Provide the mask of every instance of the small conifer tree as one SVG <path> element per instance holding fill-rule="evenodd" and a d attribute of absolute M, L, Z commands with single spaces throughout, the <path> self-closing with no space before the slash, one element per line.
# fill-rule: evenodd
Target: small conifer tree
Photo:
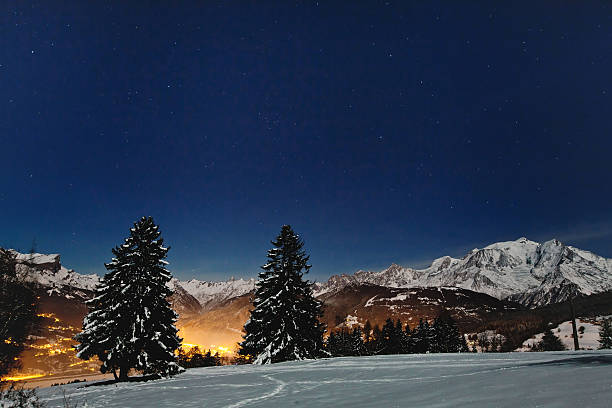
<path fill-rule="evenodd" d="M 431 335 L 431 329 L 429 324 L 427 320 L 420 319 L 418 326 L 414 330 L 412 335 L 415 353 L 425 353 L 430 351 Z"/>
<path fill-rule="evenodd" d="M 560 339 L 553 333 L 551 329 L 547 329 L 545 332 L 543 337 L 541 341 L 533 347 L 533 351 L 561 351 L 566 350 L 566 348 Z"/>
<path fill-rule="evenodd" d="M 612 349 L 612 319 L 608 318 L 603 320 L 599 333 L 600 338 L 599 339 L 599 349 Z"/>

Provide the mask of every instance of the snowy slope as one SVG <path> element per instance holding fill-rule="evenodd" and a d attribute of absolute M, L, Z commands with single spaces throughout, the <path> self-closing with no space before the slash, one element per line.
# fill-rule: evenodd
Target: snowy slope
<path fill-rule="evenodd" d="M 460 259 L 447 256 L 435 260 L 429 268 L 418 270 L 393 264 L 388 268 L 379 272 L 359 271 L 352 275 L 340 275 L 332 277 L 328 282 L 315 285 L 315 293 L 319 295 L 340 290 L 349 285 L 364 283 L 400 288 L 453 286 L 488 294 L 499 299 L 507 298 L 532 307 L 563 301 L 573 294 L 580 293 L 587 295 L 612 290 L 612 260 L 601 257 L 590 252 L 567 246 L 555 239 L 541 244 L 524 238 L 513 241 L 495 243 L 481 249 L 475 249 Z"/>
<path fill-rule="evenodd" d="M 591 350 L 597 350 L 599 346 L 599 331 L 601 326 L 592 321 L 576 319 L 577 329 L 584 326 L 584 332 L 578 334 L 580 349 Z M 565 321 L 551 331 L 560 339 L 568 350 L 573 350 L 574 348 L 572 329 L 571 321 Z M 544 333 L 540 333 L 525 341 L 521 347 L 515 351 L 530 351 L 531 347 L 542 340 Z"/>
<path fill-rule="evenodd" d="M 609 375 L 612 368 L 612 351 L 589 352 L 440 354 L 341 358 L 285 363 L 266 366 L 229 366 L 192 369 L 172 379 L 88 387 L 78 384 L 40 389 L 39 393 L 49 408 L 64 407 L 62 389 L 74 403 L 87 401 L 87 406 L 100 407 L 225 407 L 229 408 L 283 407 L 471 407 L 609 407 L 612 394 Z"/>

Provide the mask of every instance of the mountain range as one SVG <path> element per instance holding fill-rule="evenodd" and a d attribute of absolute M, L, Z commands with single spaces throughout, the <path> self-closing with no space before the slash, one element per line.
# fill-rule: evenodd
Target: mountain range
<path fill-rule="evenodd" d="M 562 243 L 556 240 L 539 243 L 523 238 L 514 241 L 498 242 L 480 249 L 474 249 L 461 258 L 446 256 L 434 260 L 427 269 L 415 269 L 394 264 L 381 271 L 358 271 L 351 275 L 345 274 L 331 276 L 327 281 L 313 283 L 313 290 L 316 296 L 328 295 L 340 292 L 350 286 L 369 285 L 392 288 L 428 288 L 455 287 L 489 295 L 500 300 L 514 301 L 528 307 L 535 307 L 566 300 L 571 296 L 593 294 L 612 290 L 612 260 Z M 96 275 L 82 275 L 61 265 L 59 254 L 17 254 L 19 272 L 27 279 L 45 287 L 50 294 L 54 292 L 68 297 L 73 296 L 87 297 L 87 293 L 92 291 L 100 278 Z M 175 292 L 175 301 L 184 313 L 195 314 L 211 310 L 228 300 L 253 292 L 256 283 L 255 279 L 232 279 L 220 282 L 212 282 L 193 279 L 186 281 L 172 280 L 171 285 Z"/>
<path fill-rule="evenodd" d="M 566 245 L 555 239 L 542 243 L 531 241 L 526 238 L 519 238 L 518 240 L 495 243 L 480 249 L 474 249 L 460 259 L 447 256 L 436 259 L 427 269 L 414 269 L 393 264 L 385 270 L 377 272 L 359 271 L 352 275 L 334 275 L 327 282 L 315 284 L 315 293 L 319 295 L 340 290 L 349 285 L 368 283 L 388 287 L 400 288 L 421 287 L 458 287 L 489 295 L 498 299 L 505 299 L 515 301 L 527 307 L 535 307 L 567 300 L 570 296 L 587 295 L 612 290 L 612 259 L 607 259 L 587 251 Z"/>

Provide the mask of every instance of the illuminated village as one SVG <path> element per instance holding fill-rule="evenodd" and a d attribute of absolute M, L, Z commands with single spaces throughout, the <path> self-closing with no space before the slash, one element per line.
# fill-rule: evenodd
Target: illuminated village
<path fill-rule="evenodd" d="M 53 313 L 40 313 L 36 315 L 41 319 L 41 329 L 39 335 L 31 335 L 30 340 L 23 353 L 18 359 L 21 360 L 22 369 L 0 380 L 17 382 L 42 378 L 57 378 L 58 382 L 66 377 L 75 378 L 99 374 L 100 362 L 95 358 L 88 360 L 82 360 L 77 357 L 74 347 L 76 343 L 73 338 L 81 329 L 73 326 L 60 319 Z M 184 342 L 176 354 L 191 357 L 197 353 L 205 354 L 208 352 L 215 357 L 217 362 L 223 365 L 232 364 L 234 360 L 235 350 L 229 347 L 218 345 L 207 345 Z"/>

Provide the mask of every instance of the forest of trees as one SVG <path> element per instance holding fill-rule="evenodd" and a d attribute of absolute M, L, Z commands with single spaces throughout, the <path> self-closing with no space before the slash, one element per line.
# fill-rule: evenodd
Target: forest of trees
<path fill-rule="evenodd" d="M 404 326 L 400 320 L 394 321 L 389 317 L 381 328 L 372 326 L 368 320 L 363 327 L 357 326 L 351 329 L 346 328 L 330 333 L 325 343 L 326 351 L 331 357 L 421 353 L 441 353 L 466 352 L 470 351 L 464 336 L 460 334 L 456 323 L 447 311 L 443 311 L 431 324 L 427 321 L 421 320 L 417 326 L 411 329 L 408 325 Z"/>

